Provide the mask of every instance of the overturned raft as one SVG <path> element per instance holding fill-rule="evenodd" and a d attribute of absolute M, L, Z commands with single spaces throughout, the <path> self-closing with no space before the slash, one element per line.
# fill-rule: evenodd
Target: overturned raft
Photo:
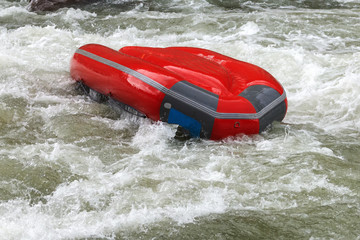
<path fill-rule="evenodd" d="M 131 46 L 122 48 L 118 51 L 96 44 L 89 44 L 79 48 L 75 53 L 71 61 L 70 75 L 94 98 L 100 101 L 107 100 L 124 109 L 140 116 L 145 116 L 155 121 L 162 121 L 181 126 L 191 137 L 201 137 L 215 140 L 239 134 L 255 134 L 261 132 L 274 121 L 281 121 L 285 116 L 287 109 L 286 93 L 280 83 L 270 74 L 261 68 L 252 64 L 240 61 L 209 50 L 190 47 L 179 47 L 157 48 Z"/>

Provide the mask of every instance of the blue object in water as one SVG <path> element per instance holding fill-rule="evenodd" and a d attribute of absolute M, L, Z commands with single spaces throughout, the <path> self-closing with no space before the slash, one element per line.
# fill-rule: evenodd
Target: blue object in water
<path fill-rule="evenodd" d="M 201 123 L 194 119 L 188 116 L 177 110 L 172 108 L 170 111 L 168 119 L 168 123 L 175 124 L 177 124 L 190 131 L 191 138 L 192 137 L 200 137 L 201 127 Z"/>

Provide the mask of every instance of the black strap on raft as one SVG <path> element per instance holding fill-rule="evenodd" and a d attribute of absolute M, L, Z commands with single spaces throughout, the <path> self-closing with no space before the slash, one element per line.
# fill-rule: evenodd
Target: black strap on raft
<path fill-rule="evenodd" d="M 146 115 L 138 111 L 130 106 L 116 100 L 110 97 L 109 96 L 108 103 L 109 105 L 118 112 L 121 113 L 121 111 L 125 111 L 138 117 L 145 118 L 146 116 Z"/>
<path fill-rule="evenodd" d="M 146 115 L 138 111 L 130 106 L 120 102 L 110 97 L 100 93 L 90 88 L 81 81 L 78 81 L 76 86 L 76 90 L 77 90 L 88 96 L 93 100 L 99 103 L 103 103 L 107 104 L 114 109 L 117 113 L 121 114 L 124 110 L 125 111 L 138 117 L 146 118 Z"/>

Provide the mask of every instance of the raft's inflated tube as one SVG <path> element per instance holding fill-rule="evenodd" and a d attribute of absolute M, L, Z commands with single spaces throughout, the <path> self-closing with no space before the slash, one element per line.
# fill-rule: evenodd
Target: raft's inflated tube
<path fill-rule="evenodd" d="M 281 121 L 285 116 L 287 109 L 287 103 L 286 94 L 280 83 L 266 71 L 254 65 L 231 58 L 212 51 L 198 48 L 184 47 L 157 48 L 141 47 L 124 47 L 118 51 L 96 44 L 89 44 L 78 49 L 72 58 L 70 71 L 72 78 L 89 88 L 89 95 L 97 101 L 102 101 L 105 97 L 133 113 L 142 116 L 146 116 L 156 121 L 160 120 L 166 122 L 179 125 L 193 137 L 200 137 L 212 139 L 219 139 L 240 134 L 255 134 L 261 132 L 274 121 Z"/>

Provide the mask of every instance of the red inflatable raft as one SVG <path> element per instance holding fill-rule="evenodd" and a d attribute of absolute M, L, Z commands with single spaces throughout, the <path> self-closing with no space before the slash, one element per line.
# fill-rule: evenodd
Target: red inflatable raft
<path fill-rule="evenodd" d="M 212 139 L 219 139 L 240 134 L 255 134 L 260 132 L 274 121 L 281 121 L 285 116 L 287 109 L 286 93 L 280 83 L 266 71 L 254 65 L 234 59 L 212 51 L 193 47 L 179 47 L 157 48 L 129 46 L 117 51 L 101 45 L 90 44 L 81 47 L 75 53 L 71 61 L 71 74 L 72 78 L 82 84 L 92 96 L 98 99 L 105 99 L 125 108 L 134 110 L 153 120 L 177 124 L 187 131 L 193 137 L 200 137 Z"/>

